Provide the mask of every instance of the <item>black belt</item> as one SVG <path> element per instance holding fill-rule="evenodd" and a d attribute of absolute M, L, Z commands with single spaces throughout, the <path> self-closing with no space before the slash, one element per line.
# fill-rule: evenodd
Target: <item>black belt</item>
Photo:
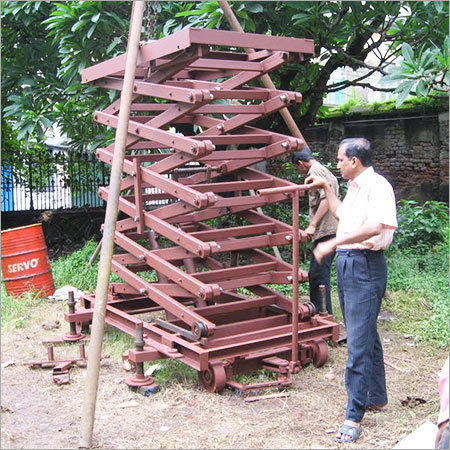
<path fill-rule="evenodd" d="M 348 256 L 364 254 L 368 256 L 372 255 L 373 256 L 378 254 L 382 254 L 384 251 L 383 249 L 379 250 L 361 249 L 348 249 L 338 248 L 336 251 L 337 254 L 344 254 Z"/>

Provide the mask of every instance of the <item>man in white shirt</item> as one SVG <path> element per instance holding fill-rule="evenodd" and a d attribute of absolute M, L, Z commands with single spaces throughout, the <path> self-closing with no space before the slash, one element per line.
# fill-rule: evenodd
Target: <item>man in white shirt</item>
<path fill-rule="evenodd" d="M 361 433 L 362 429 L 360 424 L 366 410 L 382 409 L 387 403 L 387 398 L 382 346 L 377 329 L 377 320 L 383 295 L 386 287 L 387 269 L 383 251 L 392 241 L 394 231 L 397 227 L 395 196 L 391 185 L 385 178 L 374 172 L 371 160 L 372 152 L 370 142 L 364 138 L 351 138 L 342 140 L 339 146 L 337 158 L 342 177 L 348 181 L 348 191 L 342 203 L 325 180 L 317 177 L 308 177 L 304 182 L 314 189 L 324 189 L 330 210 L 339 221 L 335 238 L 319 244 L 314 251 L 315 258 L 319 263 L 328 255 L 336 250 L 336 263 L 339 298 L 347 333 L 348 357 L 345 378 L 348 397 L 346 419 L 335 438 L 339 442 L 352 442 L 357 440 Z"/>

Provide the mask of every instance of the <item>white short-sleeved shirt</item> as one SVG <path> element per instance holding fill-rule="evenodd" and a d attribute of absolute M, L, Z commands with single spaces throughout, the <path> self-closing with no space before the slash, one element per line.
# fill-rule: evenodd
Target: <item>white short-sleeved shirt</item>
<path fill-rule="evenodd" d="M 353 244 L 344 244 L 337 248 L 354 249 L 362 249 L 379 250 L 387 248 L 392 242 L 394 230 L 398 227 L 396 213 L 396 207 L 395 196 L 391 184 L 382 176 L 376 173 L 372 167 L 368 167 L 353 180 L 349 181 L 347 193 L 343 201 L 336 211 L 339 221 L 336 235 L 337 239 L 343 237 L 347 234 L 355 232 L 368 220 L 380 223 L 384 226 L 380 234 L 376 235 L 365 241 Z"/>

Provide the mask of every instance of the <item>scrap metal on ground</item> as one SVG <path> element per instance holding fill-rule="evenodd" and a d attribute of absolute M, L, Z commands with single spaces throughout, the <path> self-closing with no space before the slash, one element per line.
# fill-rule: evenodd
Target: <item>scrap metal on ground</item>
<path fill-rule="evenodd" d="M 136 338 L 136 348 L 128 351 L 128 358 L 137 371 L 126 383 L 137 388 L 153 385 L 153 378 L 144 375 L 143 362 L 169 358 L 176 359 L 198 370 L 200 383 L 210 392 L 219 392 L 227 385 L 243 390 L 290 385 L 292 375 L 308 362 L 320 367 L 327 359 L 326 339 L 338 341 L 339 326 L 328 313 L 317 314 L 312 303 L 300 304 L 270 287 L 271 284 L 290 284 L 294 280 L 307 282 L 307 273 L 272 255 L 271 247 L 307 241 L 305 232 L 258 211 L 262 207 L 305 192 L 295 184 L 255 169 L 255 164 L 302 148 L 305 144 L 302 139 L 255 127 L 253 122 L 302 101 L 301 93 L 257 87 L 258 78 L 289 63 L 303 60 L 313 54 L 312 40 L 190 28 L 141 45 L 129 125 L 119 204 L 120 215 L 115 232 L 115 243 L 119 251 L 113 256 L 112 270 L 120 280 L 110 283 L 105 322 Z M 122 90 L 126 54 L 85 69 L 82 74 L 82 82 L 118 91 Z M 65 319 L 72 324 L 70 338 L 80 333 L 79 326 L 86 328 L 92 318 L 96 298 L 93 294 L 81 297 L 81 307 L 66 314 Z M 278 380 L 250 386 L 233 381 L 232 376 L 262 368 L 275 372 Z M 103 125 L 118 127 L 119 103 L 119 99 L 102 111 L 95 111 L 94 119 Z M 114 144 L 97 150 L 99 160 L 111 165 L 114 157 Z M 108 201 L 108 187 L 98 192 L 103 200 Z M 251 54 L 240 50 L 249 48 L 256 49 Z"/>

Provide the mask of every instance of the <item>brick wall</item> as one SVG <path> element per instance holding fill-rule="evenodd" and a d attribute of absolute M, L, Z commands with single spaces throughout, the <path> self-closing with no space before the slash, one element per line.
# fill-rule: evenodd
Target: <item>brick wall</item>
<path fill-rule="evenodd" d="M 354 119 L 344 118 L 331 119 L 326 123 L 302 131 L 311 149 L 320 154 L 320 160 L 336 162 L 336 152 L 339 142 L 343 139 L 349 137 L 365 137 L 371 141 L 374 153 L 373 160 L 375 170 L 385 176 L 393 185 L 397 198 L 408 198 L 424 201 L 430 199 L 449 202 L 449 121 L 448 112 L 401 117 L 363 118 Z M 275 161 L 269 165 L 269 171 L 275 173 L 272 168 L 278 170 L 282 161 Z"/>

